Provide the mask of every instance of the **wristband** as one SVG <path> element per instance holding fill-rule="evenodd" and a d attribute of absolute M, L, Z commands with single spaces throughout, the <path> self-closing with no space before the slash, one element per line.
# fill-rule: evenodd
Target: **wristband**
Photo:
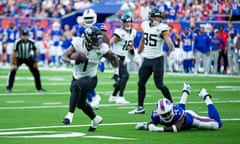
<path fill-rule="evenodd" d="M 75 64 L 75 60 L 70 60 L 70 64 Z"/>
<path fill-rule="evenodd" d="M 114 68 L 114 74 L 118 75 L 119 73 L 119 68 L 117 67 L 118 68 Z"/>
<path fill-rule="evenodd" d="M 172 125 L 173 132 L 178 132 L 177 127 L 176 129 L 176 125 Z"/>

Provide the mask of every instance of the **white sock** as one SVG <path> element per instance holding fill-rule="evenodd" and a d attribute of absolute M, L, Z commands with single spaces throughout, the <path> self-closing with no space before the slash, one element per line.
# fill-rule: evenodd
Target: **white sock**
<path fill-rule="evenodd" d="M 72 123 L 72 121 L 74 114 L 75 113 L 69 112 L 68 112 L 65 118 L 68 118 Z"/>
<path fill-rule="evenodd" d="M 213 103 L 210 97 L 208 95 L 205 100 L 206 105 L 213 104 Z"/>
<path fill-rule="evenodd" d="M 187 92 L 183 92 L 179 103 L 184 104 L 186 104 L 187 99 L 188 95 L 188 93 Z"/>

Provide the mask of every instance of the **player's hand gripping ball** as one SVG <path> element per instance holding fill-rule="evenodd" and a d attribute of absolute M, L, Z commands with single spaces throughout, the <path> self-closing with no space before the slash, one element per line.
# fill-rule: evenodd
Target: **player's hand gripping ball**
<path fill-rule="evenodd" d="M 86 62 L 88 59 L 86 55 L 82 52 L 77 52 L 79 51 L 72 53 L 70 57 L 71 60 L 75 60 L 75 64 L 78 64 Z"/>

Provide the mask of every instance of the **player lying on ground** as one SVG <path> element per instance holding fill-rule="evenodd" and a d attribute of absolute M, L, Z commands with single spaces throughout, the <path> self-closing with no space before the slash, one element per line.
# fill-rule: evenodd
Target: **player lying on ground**
<path fill-rule="evenodd" d="M 206 104 L 208 109 L 208 113 L 209 117 L 206 117 L 200 116 L 193 111 L 191 110 L 185 110 L 185 107 L 187 99 L 190 93 L 190 88 L 191 88 L 189 84 L 184 83 L 182 94 L 180 101 L 178 105 L 173 105 L 168 99 L 164 98 L 159 100 L 156 105 L 156 109 L 153 110 L 151 116 L 151 122 L 147 122 L 137 123 L 136 128 L 136 129 L 141 130 L 147 130 L 157 132 L 177 132 L 182 130 L 186 130 L 192 128 L 215 130 L 216 130 L 222 127 L 222 122 L 218 112 L 212 101 L 211 97 L 204 87 L 198 94 L 200 98 L 204 100 Z M 156 126 L 159 124 L 165 127 L 162 127 Z"/>

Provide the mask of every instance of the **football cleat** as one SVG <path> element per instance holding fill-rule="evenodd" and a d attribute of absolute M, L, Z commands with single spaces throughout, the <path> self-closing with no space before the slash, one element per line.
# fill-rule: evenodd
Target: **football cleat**
<path fill-rule="evenodd" d="M 70 120 L 71 119 L 65 118 L 62 120 L 62 123 L 65 125 L 69 125 L 71 123 Z"/>
<path fill-rule="evenodd" d="M 117 105 L 118 104 L 129 104 L 131 102 L 127 101 L 124 97 L 116 97 L 115 101 Z"/>
<path fill-rule="evenodd" d="M 127 113 L 130 114 L 145 114 L 145 111 L 143 107 L 138 107 L 133 110 Z"/>
<path fill-rule="evenodd" d="M 45 93 L 48 92 L 44 89 L 38 89 L 37 92 L 40 93 Z"/>
<path fill-rule="evenodd" d="M 68 125 L 72 123 L 73 118 L 74 114 L 70 112 L 68 112 L 62 121 L 62 122 L 64 125 Z"/>
<path fill-rule="evenodd" d="M 110 95 L 109 99 L 107 100 L 110 102 L 115 102 L 117 97 L 115 96 Z"/>
<path fill-rule="evenodd" d="M 205 100 L 208 95 L 211 99 L 211 96 L 210 96 L 205 88 L 202 88 L 198 95 L 201 99 Z"/>
<path fill-rule="evenodd" d="M 184 83 L 183 86 L 182 92 L 186 92 L 189 96 L 190 95 L 191 89 L 191 88 L 190 84 L 186 83 Z"/>
<path fill-rule="evenodd" d="M 9 93 L 13 92 L 12 91 L 10 88 L 6 88 L 6 92 Z"/>
<path fill-rule="evenodd" d="M 96 116 L 91 122 L 91 124 L 88 130 L 90 132 L 94 132 L 96 130 L 97 126 L 103 122 L 103 118 L 100 116 Z"/>

